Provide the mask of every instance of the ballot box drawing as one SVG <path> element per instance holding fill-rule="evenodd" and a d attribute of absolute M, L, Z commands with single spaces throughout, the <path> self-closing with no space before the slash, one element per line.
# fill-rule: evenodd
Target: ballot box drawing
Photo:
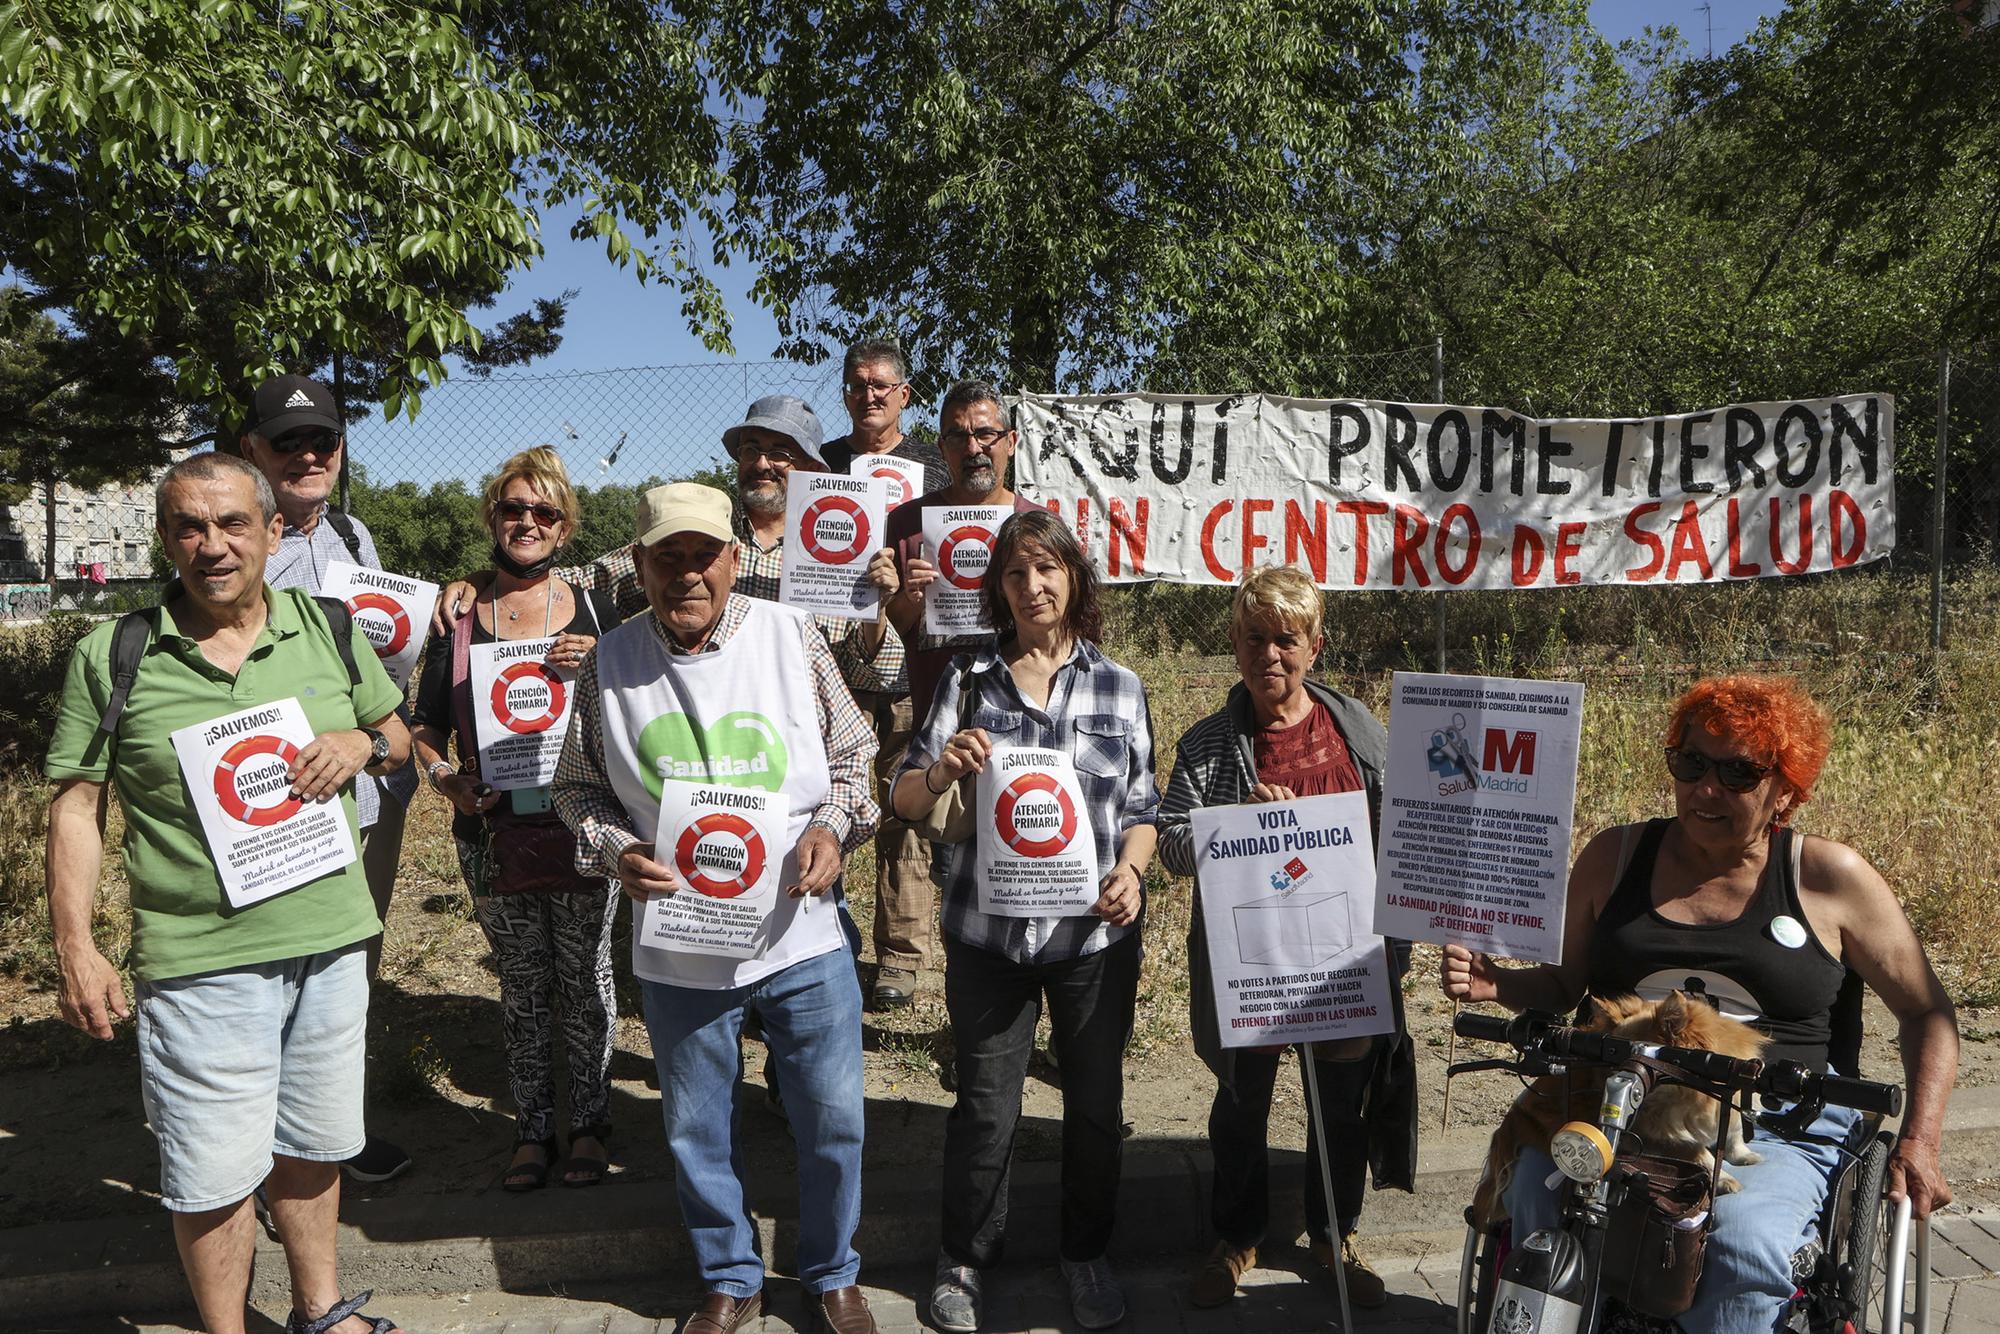
<path fill-rule="evenodd" d="M 1244 964 L 1290 968 L 1313 967 L 1328 961 L 1347 949 L 1354 937 L 1349 896 L 1344 890 L 1313 893 L 1282 893 L 1236 906 L 1233 910 L 1240 961 Z"/>

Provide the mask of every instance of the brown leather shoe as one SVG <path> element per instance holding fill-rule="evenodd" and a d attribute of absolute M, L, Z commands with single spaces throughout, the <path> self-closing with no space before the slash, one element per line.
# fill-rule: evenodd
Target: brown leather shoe
<path fill-rule="evenodd" d="M 816 1326 L 837 1334 L 877 1334 L 877 1327 L 860 1286 L 849 1286 L 807 1296 L 808 1314 L 816 1318 Z"/>
<path fill-rule="evenodd" d="M 740 1300 L 722 1293 L 711 1292 L 681 1328 L 681 1334 L 734 1334 L 750 1330 L 761 1315 L 762 1291 Z"/>
<path fill-rule="evenodd" d="M 1202 1309 L 1218 1307 L 1229 1303 L 1236 1294 L 1243 1273 L 1255 1266 L 1257 1255 L 1256 1247 L 1237 1248 L 1219 1240 L 1196 1270 L 1189 1287 L 1188 1299 L 1191 1306 Z"/>

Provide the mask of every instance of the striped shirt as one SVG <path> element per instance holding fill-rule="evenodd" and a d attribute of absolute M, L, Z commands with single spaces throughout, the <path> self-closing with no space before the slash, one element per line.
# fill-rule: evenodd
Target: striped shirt
<path fill-rule="evenodd" d="M 859 632 L 864 622 L 816 614 L 811 618 L 831 648 L 844 680 L 853 692 L 897 693 L 903 690 L 903 645 L 892 627 L 885 626 L 879 649 L 869 658 Z M 761 546 L 739 506 L 734 525 L 740 547 L 735 590 L 749 598 L 779 603 L 783 562 L 783 537 L 768 547 Z"/>
<path fill-rule="evenodd" d="M 1079 640 L 1051 681 L 1046 709 L 1025 700 L 996 648 L 958 658 L 940 682 L 927 723 L 913 735 L 901 772 L 926 770 L 961 726 L 960 669 L 969 663 L 971 703 L 965 714 L 970 726 L 985 729 L 995 744 L 1061 750 L 1072 757 L 1095 841 L 1100 875 L 1114 867 L 1124 831 L 1155 822 L 1160 802 L 1148 702 L 1139 677 L 1105 657 L 1094 644 Z M 940 846 L 946 870 L 942 918 L 944 932 L 961 942 L 1003 955 L 1014 962 L 1054 962 L 1090 955 L 1140 929 L 1144 916 L 1117 928 L 1093 916 L 1022 918 L 989 915 L 976 909 L 976 846 L 970 841 Z"/>
<path fill-rule="evenodd" d="M 605 761 L 602 737 L 602 702 L 594 650 L 583 659 L 575 682 L 576 712 L 557 765 L 552 794 L 558 812 L 577 836 L 576 868 L 584 875 L 615 875 L 619 857 L 633 845 L 651 841 L 652 831 L 635 832 L 629 814 L 613 786 Z M 880 812 L 870 790 L 871 762 L 877 745 L 873 725 L 855 703 L 823 638 L 808 625 L 802 636 L 806 660 L 812 674 L 819 728 L 825 742 L 830 787 L 827 797 L 815 811 L 809 823 L 829 830 L 847 853 L 873 834 Z M 702 652 L 718 650 L 739 630 L 750 612 L 751 599 L 732 592 Z M 690 653 L 649 610 L 648 623 L 668 653 L 682 657 Z"/>
<path fill-rule="evenodd" d="M 277 550 L 266 560 L 265 581 L 275 589 L 299 588 L 315 595 L 320 594 L 328 566 L 337 560 L 377 570 L 382 568 L 371 533 L 360 520 L 350 515 L 346 518 L 353 527 L 359 551 L 354 553 L 326 516 L 328 509 L 323 502 L 310 532 L 286 523 Z M 383 777 L 360 773 L 354 780 L 358 826 L 364 830 L 376 824 L 385 795 L 407 807 L 419 784 L 414 759 Z M 398 713 L 406 725 L 410 722 L 407 708 L 399 707 Z"/>

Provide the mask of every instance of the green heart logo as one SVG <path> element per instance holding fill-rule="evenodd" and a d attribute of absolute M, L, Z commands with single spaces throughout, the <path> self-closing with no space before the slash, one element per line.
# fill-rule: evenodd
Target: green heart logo
<path fill-rule="evenodd" d="M 725 715 L 699 734 L 694 720 L 684 713 L 664 714 L 645 726 L 638 739 L 637 748 L 646 785 L 655 798 L 661 797 L 666 780 L 759 788 L 781 792 L 788 769 L 786 749 L 776 726 L 765 716 L 747 711 L 736 711 Z"/>

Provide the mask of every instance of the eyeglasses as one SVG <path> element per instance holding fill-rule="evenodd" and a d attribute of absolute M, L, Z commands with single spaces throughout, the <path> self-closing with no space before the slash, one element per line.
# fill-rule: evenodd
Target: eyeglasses
<path fill-rule="evenodd" d="M 975 440 L 982 448 L 990 448 L 1009 432 L 1002 428 L 985 427 L 973 431 L 957 430 L 942 433 L 939 437 L 939 444 L 955 449 L 962 449 Z"/>
<path fill-rule="evenodd" d="M 907 381 L 879 382 L 863 380 L 848 380 L 843 385 L 845 393 L 854 397 L 865 397 L 877 394 L 886 395 L 903 386 Z"/>
<path fill-rule="evenodd" d="M 550 504 L 539 502 L 531 503 L 515 499 L 497 501 L 494 512 L 502 518 L 511 521 L 517 521 L 531 514 L 537 523 L 547 527 L 557 526 L 565 519 L 564 511 Z"/>
<path fill-rule="evenodd" d="M 290 432 L 268 442 L 273 450 L 281 455 L 307 451 L 325 454 L 333 452 L 339 446 L 339 437 L 333 432 L 321 429 Z"/>
<path fill-rule="evenodd" d="M 1670 775 L 1680 782 L 1697 783 L 1713 768 L 1718 782 L 1727 791 L 1742 793 L 1754 789 L 1774 771 L 1775 766 L 1760 765 L 1744 757 L 1731 757 L 1717 760 L 1701 752 L 1687 748 L 1670 746 L 1663 749 Z"/>

